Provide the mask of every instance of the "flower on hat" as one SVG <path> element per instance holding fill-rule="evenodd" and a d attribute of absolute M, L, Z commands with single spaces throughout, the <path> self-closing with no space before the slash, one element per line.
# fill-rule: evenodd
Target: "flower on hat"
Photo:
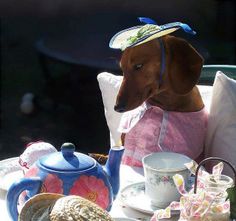
<path fill-rule="evenodd" d="M 127 47 L 133 44 L 146 36 L 150 35 L 155 32 L 159 30 L 160 29 L 159 26 L 151 24 L 147 24 L 145 25 L 141 28 L 140 29 L 137 33 L 136 35 L 131 36 L 127 38 L 127 41 L 125 45 L 123 45 L 123 47 Z"/>
<path fill-rule="evenodd" d="M 104 209 L 105 209 L 108 207 L 109 203 L 109 191 L 103 180 L 91 175 L 92 176 L 81 175 L 78 180 L 76 180 L 71 189 L 70 192 L 71 195 L 78 195 L 83 197 L 97 204 Z"/>

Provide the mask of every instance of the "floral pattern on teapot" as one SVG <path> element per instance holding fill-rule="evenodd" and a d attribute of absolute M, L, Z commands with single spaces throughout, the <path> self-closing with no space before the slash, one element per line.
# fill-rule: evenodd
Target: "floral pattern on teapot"
<path fill-rule="evenodd" d="M 81 175 L 73 184 L 69 192 L 70 195 L 79 195 L 99 205 L 104 209 L 106 209 L 109 205 L 109 190 L 103 180 L 92 175 L 91 176 L 85 175 Z M 45 177 L 44 181 L 42 184 L 40 192 L 44 192 L 57 193 L 63 194 L 63 183 L 61 179 L 55 174 L 47 174 Z M 25 177 L 34 177 L 38 175 L 39 171 L 39 169 L 35 166 L 25 174 Z M 26 194 L 22 193 L 22 197 L 27 198 Z"/>
<path fill-rule="evenodd" d="M 61 151 L 49 154 L 38 159 L 33 166 L 30 167 L 23 178 L 11 185 L 7 195 L 7 207 L 9 214 L 13 220 L 18 220 L 18 211 L 17 207 L 20 208 L 28 199 L 37 194 L 42 192 L 51 193 L 57 193 L 67 195 L 79 195 L 97 204 L 104 209 L 109 211 L 116 196 L 119 190 L 119 186 L 120 180 L 119 173 L 121 158 L 124 151 L 124 147 L 112 147 L 109 152 L 109 156 L 105 165 L 101 165 L 89 156 L 75 151 L 75 146 L 70 143 L 66 143 L 61 146 Z"/>
<path fill-rule="evenodd" d="M 90 176 L 83 175 L 79 177 L 79 179 L 75 181 L 70 191 L 70 194 L 73 195 L 79 195 L 99 205 L 104 209 L 108 207 L 109 201 L 109 191 L 103 180 L 95 177 L 95 176 L 92 175 Z"/>

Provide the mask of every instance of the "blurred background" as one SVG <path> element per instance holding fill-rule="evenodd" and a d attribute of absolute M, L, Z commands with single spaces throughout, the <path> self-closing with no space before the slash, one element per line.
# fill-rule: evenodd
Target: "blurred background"
<path fill-rule="evenodd" d="M 196 37 L 177 32 L 174 34 L 185 38 L 200 52 L 205 59 L 205 64 L 236 64 L 236 4 L 234 0 L 168 0 L 164 1 L 154 0 L 112 0 L 66 0 L 23 0 L 19 1 L 13 0 L 0 0 L 1 26 L 1 119 L 0 159 L 13 156 L 17 156 L 22 153 L 27 143 L 42 140 L 50 143 L 59 149 L 63 142 L 72 142 L 76 145 L 77 151 L 88 152 L 106 153 L 109 148 L 109 132 L 105 120 L 102 100 L 96 77 L 102 71 L 109 71 L 115 74 L 121 74 L 118 65 L 120 52 L 110 49 L 108 45 L 111 37 L 120 30 L 138 24 L 137 17 L 141 16 L 153 18 L 159 24 L 177 21 L 188 23 L 197 33 Z"/>

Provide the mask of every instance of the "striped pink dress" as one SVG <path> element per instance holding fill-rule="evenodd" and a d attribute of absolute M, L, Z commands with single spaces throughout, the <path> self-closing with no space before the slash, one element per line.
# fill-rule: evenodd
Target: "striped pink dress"
<path fill-rule="evenodd" d="M 195 159 L 199 157 L 203 151 L 205 137 L 208 117 L 208 113 L 205 108 L 196 112 L 183 112 L 165 111 L 158 107 L 146 103 L 131 111 L 124 113 L 121 120 L 118 131 L 126 134 L 124 146 L 125 146 L 125 151 L 123 156 L 122 163 L 131 166 L 142 166 L 142 157 L 153 152 L 166 151 L 181 153 L 186 155 L 193 159 Z"/>

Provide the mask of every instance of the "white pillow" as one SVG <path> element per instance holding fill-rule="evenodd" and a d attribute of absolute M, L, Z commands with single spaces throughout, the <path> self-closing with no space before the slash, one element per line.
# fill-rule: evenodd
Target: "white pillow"
<path fill-rule="evenodd" d="M 197 85 L 198 88 L 202 98 L 204 104 L 207 111 L 209 112 L 210 110 L 210 108 L 212 96 L 213 87 L 211 86 L 201 85 Z"/>
<path fill-rule="evenodd" d="M 109 130 L 110 130 L 110 142 L 111 146 L 116 145 L 120 143 L 120 136 L 121 134 L 117 131 L 122 114 L 114 111 L 114 108 L 116 97 L 118 93 L 123 77 L 121 76 L 114 75 L 110 73 L 105 72 L 101 72 L 103 73 L 98 74 L 97 78 L 101 92 L 104 106 L 105 116 Z M 207 110 L 209 110 L 212 93 L 212 86 L 205 86 L 199 85 L 198 87 L 199 89 Z"/>
<path fill-rule="evenodd" d="M 220 157 L 236 165 L 236 81 L 228 77 L 219 71 L 216 75 L 213 86 L 213 92 L 208 124 L 207 136 L 206 139 L 206 148 L 205 156 L 215 156 Z M 232 174 L 231 170 L 226 164 L 224 171 L 227 175 Z"/>
<path fill-rule="evenodd" d="M 121 135 L 117 130 L 120 120 L 122 114 L 115 111 L 114 112 L 114 107 L 116 99 L 121 83 L 123 77 L 121 76 L 114 75 L 110 73 L 105 72 L 101 72 L 103 73 L 98 74 L 97 78 L 101 92 L 104 106 L 105 117 L 107 122 L 108 127 L 110 131 L 110 145 L 111 147 L 120 143 L 120 137 Z"/>

